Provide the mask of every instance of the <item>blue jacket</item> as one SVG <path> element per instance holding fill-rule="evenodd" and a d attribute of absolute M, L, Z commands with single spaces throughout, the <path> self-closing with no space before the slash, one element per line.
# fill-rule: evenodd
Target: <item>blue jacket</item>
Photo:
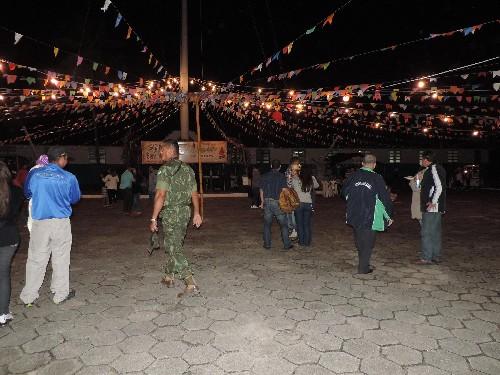
<path fill-rule="evenodd" d="M 380 219 L 385 220 L 387 216 L 392 217 L 392 203 L 384 180 L 382 176 L 369 169 L 362 168 L 352 174 L 343 185 L 342 196 L 347 200 L 346 223 L 357 229 L 363 229 L 382 230 L 376 224 Z M 382 215 L 382 218 L 375 215 Z"/>
<path fill-rule="evenodd" d="M 76 203 L 80 200 L 81 194 L 77 179 L 72 173 L 66 171 L 55 164 L 52 163 L 44 167 L 33 169 L 28 176 L 24 186 L 24 191 L 25 195 L 28 199 L 32 199 L 32 218 L 35 220 L 40 220 L 56 218 L 67 218 L 71 216 L 72 212 L 71 205 Z"/>

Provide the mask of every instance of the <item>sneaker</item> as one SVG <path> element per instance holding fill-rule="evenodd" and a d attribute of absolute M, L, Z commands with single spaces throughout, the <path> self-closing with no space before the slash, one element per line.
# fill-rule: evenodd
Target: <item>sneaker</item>
<path fill-rule="evenodd" d="M 2 326 L 6 324 L 11 320 L 13 319 L 13 317 L 11 313 L 7 313 L 9 314 L 4 314 L 0 315 L 0 326 Z"/>
<path fill-rule="evenodd" d="M 70 289 L 69 293 L 68 294 L 63 300 L 58 302 L 54 301 L 55 304 L 61 304 L 71 299 L 76 296 L 76 291 L 74 289 Z"/>
<path fill-rule="evenodd" d="M 255 205 L 253 205 L 249 208 L 253 209 L 257 209 L 259 207 Z"/>
<path fill-rule="evenodd" d="M 298 235 L 295 229 L 290 233 L 289 238 L 292 240 L 296 240 L 298 239 Z"/>

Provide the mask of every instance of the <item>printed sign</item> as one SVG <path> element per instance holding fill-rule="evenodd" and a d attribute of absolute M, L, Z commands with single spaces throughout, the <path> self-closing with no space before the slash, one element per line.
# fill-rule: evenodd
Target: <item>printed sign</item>
<path fill-rule="evenodd" d="M 227 141 L 203 141 L 201 144 L 201 150 L 200 154 L 202 163 L 227 163 Z M 142 164 L 161 164 L 163 163 L 160 156 L 160 150 L 161 142 L 155 141 L 141 141 L 142 155 Z M 179 159 L 190 164 L 198 162 L 197 142 L 179 142 L 180 154 Z"/>

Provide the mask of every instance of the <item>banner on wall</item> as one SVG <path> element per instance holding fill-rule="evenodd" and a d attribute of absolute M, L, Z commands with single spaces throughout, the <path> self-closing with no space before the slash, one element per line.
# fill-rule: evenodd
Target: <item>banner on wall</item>
<path fill-rule="evenodd" d="M 201 144 L 201 163 L 227 163 L 228 159 L 227 154 L 227 141 L 203 141 Z M 142 157 L 142 164 L 161 164 L 163 163 L 160 156 L 160 151 L 161 141 L 141 141 Z M 179 142 L 180 155 L 179 159 L 187 163 L 198 163 L 197 145 L 198 146 L 197 142 Z"/>

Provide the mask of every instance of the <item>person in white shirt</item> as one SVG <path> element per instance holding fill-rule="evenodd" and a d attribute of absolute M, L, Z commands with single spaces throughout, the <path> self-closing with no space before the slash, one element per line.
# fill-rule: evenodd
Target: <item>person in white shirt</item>
<path fill-rule="evenodd" d="M 311 220 L 313 209 L 313 199 L 312 195 L 319 185 L 312 173 L 310 166 L 304 166 L 300 169 L 300 174 L 292 177 L 291 183 L 293 188 L 297 193 L 300 203 L 299 207 L 294 211 L 298 238 L 298 242 L 300 246 L 307 247 L 311 245 L 312 237 L 312 227 Z"/>
<path fill-rule="evenodd" d="M 107 192 L 109 200 L 110 205 L 117 201 L 118 196 L 117 192 L 118 190 L 119 178 L 115 170 L 108 170 L 108 174 L 101 180 L 104 182 Z"/>

